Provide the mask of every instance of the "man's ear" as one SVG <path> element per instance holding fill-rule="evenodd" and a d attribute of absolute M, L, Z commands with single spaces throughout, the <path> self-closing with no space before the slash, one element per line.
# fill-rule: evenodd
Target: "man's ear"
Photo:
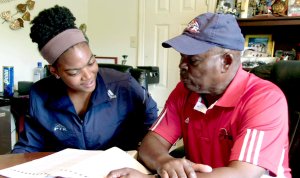
<path fill-rule="evenodd" d="M 58 80 L 60 77 L 58 74 L 58 72 L 56 68 L 51 65 L 48 66 L 49 68 L 50 73 L 56 77 Z"/>
<path fill-rule="evenodd" d="M 221 71 L 224 72 L 226 72 L 232 64 L 233 62 L 233 55 L 228 53 L 225 53 L 222 58 L 221 61 L 222 59 L 222 67 Z"/>

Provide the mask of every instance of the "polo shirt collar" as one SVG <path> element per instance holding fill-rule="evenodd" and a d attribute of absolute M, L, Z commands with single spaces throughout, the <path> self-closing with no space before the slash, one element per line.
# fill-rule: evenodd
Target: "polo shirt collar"
<path fill-rule="evenodd" d="M 222 97 L 218 100 L 216 104 L 217 106 L 226 107 L 235 107 L 239 101 L 240 99 L 240 98 L 245 90 L 245 86 L 246 87 L 249 75 L 249 73 L 243 70 L 242 67 L 243 66 L 240 66 L 235 76 L 229 85 Z"/>

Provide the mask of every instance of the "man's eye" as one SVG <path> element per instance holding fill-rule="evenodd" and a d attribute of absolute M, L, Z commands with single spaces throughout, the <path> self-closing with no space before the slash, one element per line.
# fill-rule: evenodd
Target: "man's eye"
<path fill-rule="evenodd" d="M 198 64 L 196 63 L 200 61 L 197 60 L 190 60 L 190 64 L 193 65 Z"/>

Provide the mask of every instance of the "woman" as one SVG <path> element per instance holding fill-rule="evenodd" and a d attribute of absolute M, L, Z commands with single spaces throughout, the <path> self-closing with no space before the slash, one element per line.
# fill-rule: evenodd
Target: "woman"
<path fill-rule="evenodd" d="M 30 106 L 29 110 L 30 118 L 25 120 L 25 125 L 24 130 L 14 148 L 13 153 L 48 151 L 57 151 L 67 148 L 73 148 L 93 150 L 101 149 L 105 149 L 116 146 L 124 150 L 137 149 L 139 143 L 149 128 L 157 117 L 157 107 L 155 102 L 144 88 L 142 88 L 138 82 L 127 73 L 123 73 L 110 69 L 99 69 L 95 57 L 92 53 L 84 34 L 75 26 L 75 18 L 68 8 L 57 6 L 44 10 L 31 22 L 32 24 L 30 36 L 33 42 L 37 43 L 40 52 L 50 65 L 49 70 L 53 75 L 36 82 L 32 87 L 30 93 Z"/>

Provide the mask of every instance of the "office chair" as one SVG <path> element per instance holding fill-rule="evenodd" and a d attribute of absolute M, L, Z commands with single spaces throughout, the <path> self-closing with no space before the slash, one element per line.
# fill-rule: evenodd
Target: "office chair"
<path fill-rule="evenodd" d="M 133 68 L 133 67 L 128 65 L 112 64 L 105 64 L 100 63 L 98 64 L 99 68 L 110 68 L 123 72 L 129 72 L 133 78 L 135 78 L 141 86 L 143 86 L 147 91 L 148 89 L 148 82 L 146 76 L 146 70 L 137 68 Z"/>
<path fill-rule="evenodd" d="M 280 61 L 274 64 L 271 70 L 270 76 L 270 80 L 274 83 L 281 88 L 285 95 L 288 103 L 289 117 L 289 133 L 290 147 L 289 149 L 290 167 L 292 170 L 292 177 L 296 178 L 300 177 L 300 171 L 299 167 L 300 163 L 300 61 L 291 60 L 289 61 Z"/>

